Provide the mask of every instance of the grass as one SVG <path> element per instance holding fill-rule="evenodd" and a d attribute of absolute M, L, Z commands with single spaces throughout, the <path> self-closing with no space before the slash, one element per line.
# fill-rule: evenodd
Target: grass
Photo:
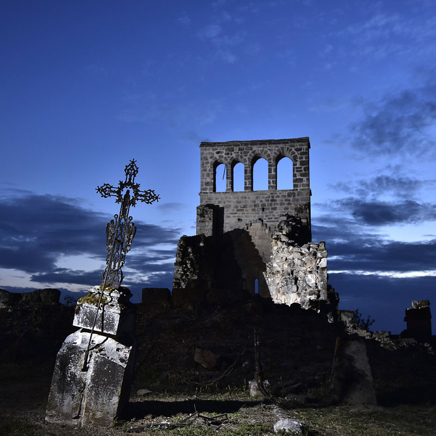
<path fill-rule="evenodd" d="M 311 431 L 318 435 L 327 436 L 333 435 L 350 436 L 395 436 L 399 435 L 406 436 L 434 436 L 436 426 L 436 407 L 431 405 L 410 406 L 406 405 L 393 408 L 354 409 L 349 407 L 332 407 L 321 409 L 299 409 L 291 412 L 296 419 L 305 421 Z"/>
<path fill-rule="evenodd" d="M 38 434 L 38 427 L 35 425 L 29 422 L 24 418 L 19 418 L 7 415 L 2 413 L 0 417 L 0 434 L 3 436 L 10 436 L 14 435 L 25 436 L 33 436 Z"/>

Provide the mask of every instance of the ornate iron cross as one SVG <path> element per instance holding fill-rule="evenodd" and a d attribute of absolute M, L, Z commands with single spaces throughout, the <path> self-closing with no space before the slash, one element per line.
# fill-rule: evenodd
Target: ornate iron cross
<path fill-rule="evenodd" d="M 125 261 L 125 257 L 130 248 L 136 232 L 136 228 L 129 213 L 130 206 L 135 207 L 137 201 L 143 202 L 149 204 L 159 200 L 159 195 L 155 194 L 154 190 L 139 191 L 140 184 L 135 183 L 135 178 L 138 172 L 138 168 L 135 160 L 131 160 L 129 164 L 125 166 L 125 181 L 120 181 L 117 188 L 106 183 L 96 188 L 96 190 L 103 198 L 116 197 L 116 203 L 121 203 L 119 215 L 115 214 L 114 219 L 109 222 L 106 227 L 106 246 L 108 253 L 106 261 L 106 267 L 102 275 L 103 280 L 102 287 L 102 291 L 107 288 L 119 289 L 124 277 L 122 271 Z"/>

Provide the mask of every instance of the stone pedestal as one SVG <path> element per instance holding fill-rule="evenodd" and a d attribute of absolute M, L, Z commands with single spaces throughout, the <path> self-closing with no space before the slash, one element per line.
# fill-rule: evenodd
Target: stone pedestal
<path fill-rule="evenodd" d="M 78 300 L 73 321 L 73 326 L 91 330 L 96 319 L 94 331 L 116 336 L 124 334 L 131 334 L 134 332 L 136 312 L 136 308 L 129 300 L 131 296 L 130 290 L 121 286 L 119 290 L 109 288 L 104 291 L 100 303 L 100 309 L 97 314 L 97 306 L 101 293 L 99 286 L 94 286 L 89 291 L 88 295 Z"/>
<path fill-rule="evenodd" d="M 101 289 L 97 286 L 92 288 L 87 296 L 79 299 L 73 324 L 81 329 L 67 337 L 58 353 L 47 406 L 46 421 L 60 424 L 110 426 L 128 401 L 133 377 L 136 344 L 133 336 L 135 317 L 135 307 L 129 300 L 131 294 L 127 288 L 111 289 L 105 291 L 101 300 L 100 311 L 97 307 Z M 88 359 L 85 363 L 86 352 L 90 340 Z M 94 331 L 91 335 L 94 319 L 96 319 Z"/>

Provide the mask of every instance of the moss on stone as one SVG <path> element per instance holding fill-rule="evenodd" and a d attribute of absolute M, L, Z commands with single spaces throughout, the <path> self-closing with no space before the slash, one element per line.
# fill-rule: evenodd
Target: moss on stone
<path fill-rule="evenodd" d="M 79 299 L 78 298 L 77 305 L 88 304 L 96 306 L 98 305 L 100 297 L 100 295 L 92 292 L 88 292 L 88 295 Z M 104 296 L 102 296 L 100 304 L 104 306 L 107 302 L 107 298 Z"/>

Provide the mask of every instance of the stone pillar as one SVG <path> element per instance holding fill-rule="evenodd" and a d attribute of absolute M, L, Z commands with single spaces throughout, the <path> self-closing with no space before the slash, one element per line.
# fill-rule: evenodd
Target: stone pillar
<path fill-rule="evenodd" d="M 231 165 L 230 164 L 226 164 L 226 192 L 233 192 L 233 170 Z"/>
<path fill-rule="evenodd" d="M 246 164 L 244 167 L 244 190 L 247 191 L 252 191 L 253 189 L 253 166 L 251 162 L 250 164 Z"/>
<path fill-rule="evenodd" d="M 274 161 L 269 161 L 268 164 L 268 190 L 277 190 L 277 163 Z"/>
<path fill-rule="evenodd" d="M 101 293 L 99 285 L 91 288 L 87 296 L 78 300 L 73 325 L 81 328 L 66 338 L 57 356 L 47 407 L 46 422 L 62 424 L 110 426 L 128 401 L 133 377 L 136 344 L 133 336 L 136 310 L 135 306 L 129 301 L 131 294 L 127 288 L 105 290 L 101 299 L 99 311 L 97 306 Z M 91 333 L 95 321 L 94 332 Z M 89 354 L 86 355 L 89 344 Z"/>
<path fill-rule="evenodd" d="M 402 336 L 411 337 L 418 339 L 427 339 L 432 336 L 431 315 L 430 306 L 430 302 L 427 300 L 417 300 L 412 302 L 412 308 L 406 309 L 406 315 L 404 319 L 407 323 L 407 328 L 406 332 L 403 332 Z"/>

